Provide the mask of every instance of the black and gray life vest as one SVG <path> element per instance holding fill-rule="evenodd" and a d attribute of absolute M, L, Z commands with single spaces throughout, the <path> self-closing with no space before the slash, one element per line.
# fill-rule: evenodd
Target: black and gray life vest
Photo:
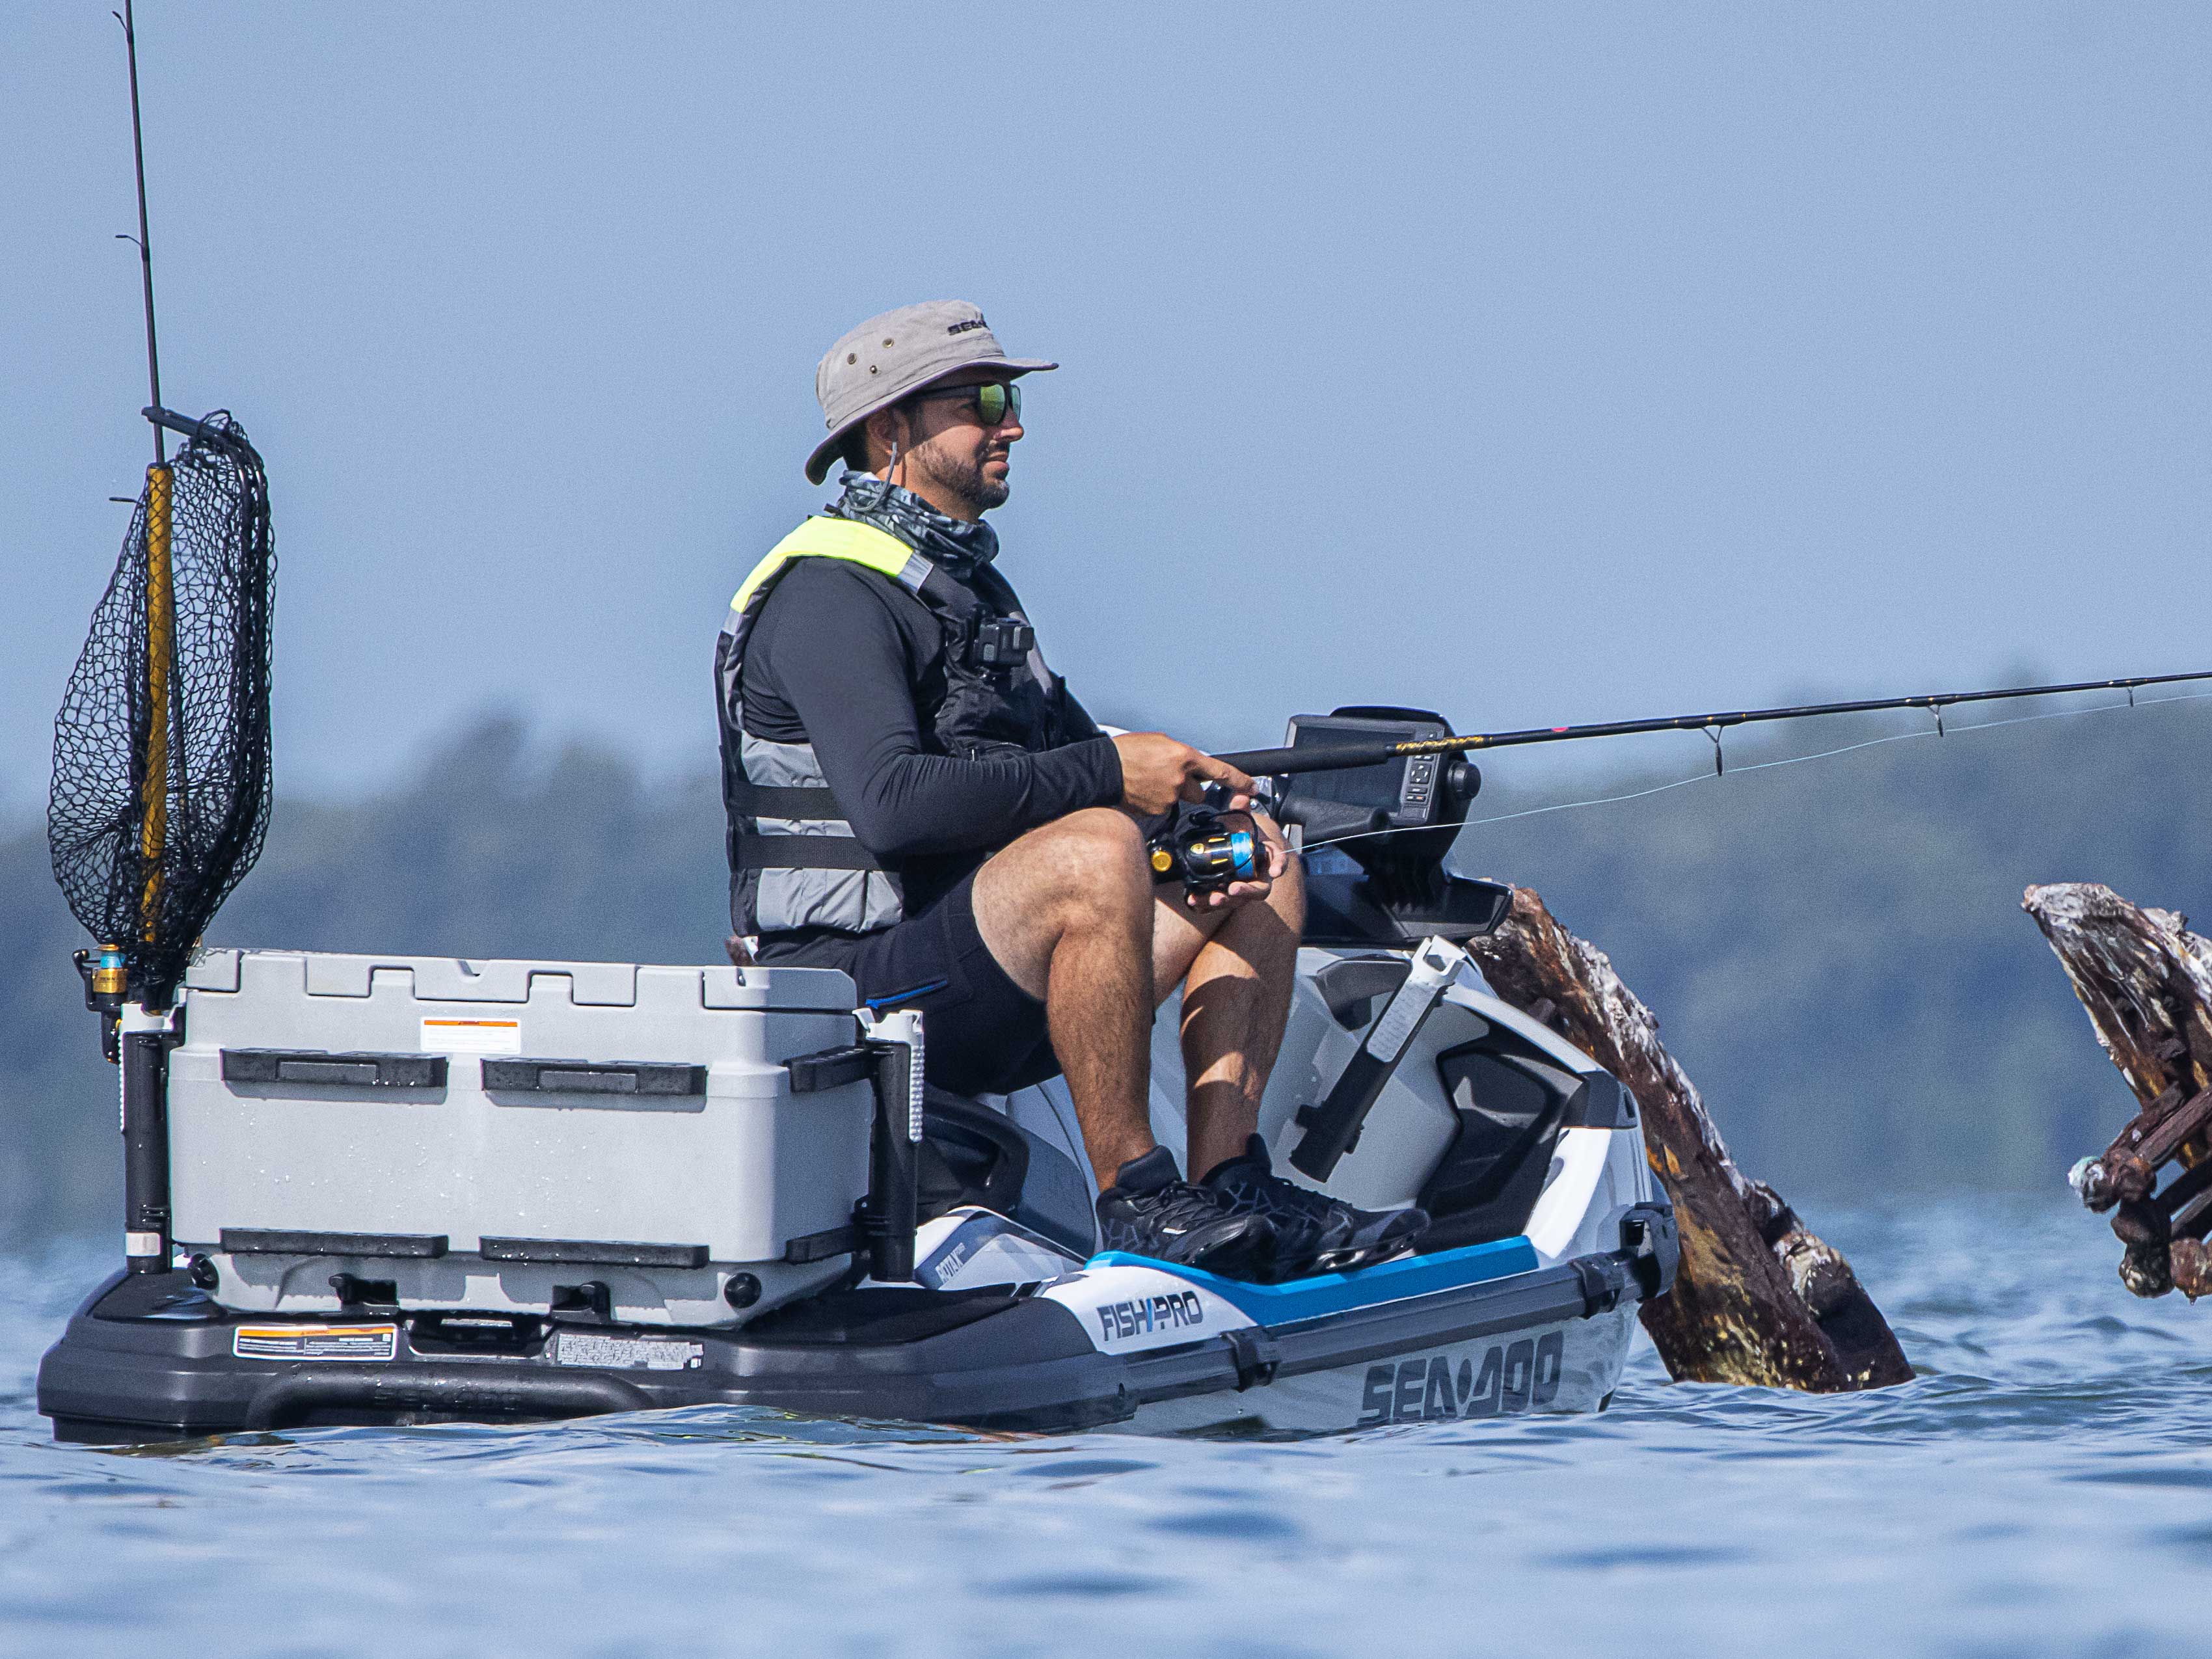
<path fill-rule="evenodd" d="M 934 707 L 920 708 L 925 741 L 934 752 L 969 759 L 1011 750 L 1040 751 L 1065 742 L 1066 689 L 1045 664 L 1011 589 L 989 567 L 979 565 L 968 583 L 954 580 L 896 537 L 855 520 L 817 514 L 785 538 L 754 568 L 735 594 L 717 647 L 716 672 L 733 923 L 741 936 L 817 928 L 860 934 L 890 927 L 903 915 L 900 882 L 861 847 L 829 787 L 811 744 L 772 742 L 744 730 L 741 678 L 748 635 L 775 585 L 798 558 L 844 559 L 893 579 L 927 607 L 943 629 L 945 686 Z"/>

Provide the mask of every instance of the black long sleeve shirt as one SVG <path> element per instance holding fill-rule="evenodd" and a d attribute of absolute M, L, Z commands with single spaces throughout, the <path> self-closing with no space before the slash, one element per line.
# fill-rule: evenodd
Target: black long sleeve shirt
<path fill-rule="evenodd" d="M 848 562 L 811 558 L 799 561 L 780 579 L 750 631 L 740 684 L 745 731 L 769 742 L 811 743 L 830 786 L 863 847 L 901 877 L 907 913 L 915 915 L 1021 833 L 1078 810 L 1118 802 L 1123 784 L 1117 750 L 1071 695 L 1066 703 L 1071 743 L 1048 751 L 968 759 L 927 752 L 920 705 L 943 695 L 943 629 L 925 605 L 891 580 Z"/>

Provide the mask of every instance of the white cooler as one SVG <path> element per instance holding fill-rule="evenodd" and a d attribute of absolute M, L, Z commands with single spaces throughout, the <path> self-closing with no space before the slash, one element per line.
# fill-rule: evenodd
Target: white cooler
<path fill-rule="evenodd" d="M 873 1097 L 866 1079 L 794 1096 L 786 1060 L 854 1043 L 854 986 L 842 972 L 216 951 L 195 963 L 185 981 L 183 1043 L 170 1056 L 168 1097 L 173 1235 L 179 1249 L 208 1256 L 218 1275 L 216 1299 L 242 1310 L 312 1313 L 358 1305 L 521 1312 L 592 1305 L 605 1318 L 648 1324 L 732 1325 L 833 1282 L 851 1256 L 853 1207 L 867 1190 Z"/>

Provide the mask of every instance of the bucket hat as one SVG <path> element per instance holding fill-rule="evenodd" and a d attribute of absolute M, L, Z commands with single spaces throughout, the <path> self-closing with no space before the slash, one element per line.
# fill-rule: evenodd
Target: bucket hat
<path fill-rule="evenodd" d="M 805 465 L 808 482 L 819 485 L 849 433 L 874 413 L 956 372 L 979 368 L 1000 369 L 1009 378 L 1058 368 L 1056 362 L 1008 357 L 976 306 L 959 301 L 933 301 L 903 307 L 868 319 L 841 337 L 823 356 L 817 370 L 817 393 L 829 434 L 814 450 Z"/>

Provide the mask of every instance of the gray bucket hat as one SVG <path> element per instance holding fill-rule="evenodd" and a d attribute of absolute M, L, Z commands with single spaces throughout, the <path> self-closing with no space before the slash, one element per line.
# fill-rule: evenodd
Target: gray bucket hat
<path fill-rule="evenodd" d="M 979 368 L 1000 369 L 1010 378 L 1059 367 L 1054 362 L 1008 358 L 976 306 L 956 300 L 912 304 L 874 317 L 842 337 L 822 359 L 817 371 L 817 394 L 830 434 L 808 458 L 805 473 L 811 483 L 820 484 L 848 433 L 870 416 L 908 395 L 956 372 Z"/>

